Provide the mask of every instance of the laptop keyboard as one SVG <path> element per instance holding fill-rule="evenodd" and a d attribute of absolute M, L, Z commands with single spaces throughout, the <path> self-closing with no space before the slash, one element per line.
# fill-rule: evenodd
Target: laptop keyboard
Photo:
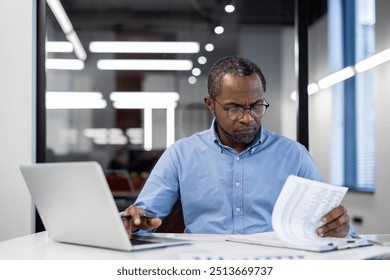
<path fill-rule="evenodd" d="M 158 237 L 151 236 L 133 235 L 130 239 L 132 245 L 139 245 L 155 243 L 161 243 L 161 239 L 160 241 Z"/>

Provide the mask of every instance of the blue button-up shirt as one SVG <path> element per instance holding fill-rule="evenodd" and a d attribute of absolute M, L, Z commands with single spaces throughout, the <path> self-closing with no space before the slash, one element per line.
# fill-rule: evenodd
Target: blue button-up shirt
<path fill-rule="evenodd" d="M 272 231 L 271 217 L 273 208 L 285 181 L 290 174 L 315 180 L 323 181 L 315 164 L 305 147 L 297 142 L 262 128 L 250 146 L 240 153 L 229 147 L 222 144 L 215 130 L 215 119 L 209 129 L 179 140 L 165 151 L 153 169 L 137 200 L 135 205 L 156 214 L 162 219 L 168 214 L 175 203 L 180 197 L 182 205 L 185 225 L 185 233 L 208 233 L 245 234 Z"/>

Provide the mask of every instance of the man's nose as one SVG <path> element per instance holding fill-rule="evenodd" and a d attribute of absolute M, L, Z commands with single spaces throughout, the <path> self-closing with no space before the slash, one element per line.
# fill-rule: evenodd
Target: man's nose
<path fill-rule="evenodd" d="M 243 108 L 242 118 L 241 116 L 240 121 L 247 122 L 254 120 L 254 119 L 251 114 L 251 108 L 245 108 L 244 110 Z"/>

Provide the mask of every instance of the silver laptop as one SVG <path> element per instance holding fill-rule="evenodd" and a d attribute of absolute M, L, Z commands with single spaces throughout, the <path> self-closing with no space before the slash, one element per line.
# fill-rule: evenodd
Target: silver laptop
<path fill-rule="evenodd" d="M 64 163 L 43 163 L 19 166 L 43 223 L 51 239 L 61 242 L 120 250 L 129 251 L 163 247 L 176 245 L 189 244 L 187 240 L 164 238 L 153 236 L 141 236 L 137 238 L 132 237 L 130 241 L 121 219 L 101 166 L 96 162 L 68 162 Z"/>

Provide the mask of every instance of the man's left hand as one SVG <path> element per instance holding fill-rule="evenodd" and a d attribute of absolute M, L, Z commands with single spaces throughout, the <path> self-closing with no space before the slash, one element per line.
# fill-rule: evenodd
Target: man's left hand
<path fill-rule="evenodd" d="M 321 220 L 325 224 L 317 229 L 317 234 L 321 237 L 346 237 L 349 231 L 350 222 L 350 218 L 347 212 L 347 210 L 342 204 L 325 215 Z"/>

